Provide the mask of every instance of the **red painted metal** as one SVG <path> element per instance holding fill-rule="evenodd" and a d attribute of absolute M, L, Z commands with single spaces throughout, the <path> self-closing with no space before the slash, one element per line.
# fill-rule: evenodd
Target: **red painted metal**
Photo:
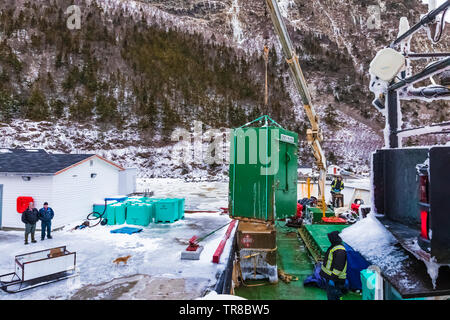
<path fill-rule="evenodd" d="M 428 221 L 427 223 L 428 217 L 428 212 L 424 210 L 422 211 L 421 212 L 421 232 L 420 236 L 425 239 L 428 239 Z"/>
<path fill-rule="evenodd" d="M 228 227 L 228 228 L 223 239 L 222 239 L 213 256 L 212 262 L 215 263 L 219 263 L 220 259 L 220 257 L 223 251 L 227 241 L 229 238 L 231 233 L 234 228 L 235 224 L 236 224 L 237 220 L 233 220 Z"/>
<path fill-rule="evenodd" d="M 351 206 L 351 210 L 355 212 L 355 213 L 359 213 L 358 212 L 360 205 L 361 204 L 352 203 Z"/>
<path fill-rule="evenodd" d="M 299 203 L 297 203 L 297 209 L 296 218 L 300 218 L 302 217 L 303 205 Z"/>
<path fill-rule="evenodd" d="M 23 196 L 17 198 L 17 205 L 16 209 L 18 213 L 23 213 L 28 207 L 30 202 L 34 202 L 34 201 L 33 197 Z"/>
<path fill-rule="evenodd" d="M 338 224 L 345 224 L 347 221 L 344 219 L 337 217 L 322 217 L 322 221 L 325 223 Z"/>
<path fill-rule="evenodd" d="M 189 245 L 186 249 L 186 251 L 196 251 L 198 249 L 199 245 L 197 242 L 198 237 L 197 236 L 193 236 L 189 241 Z"/>

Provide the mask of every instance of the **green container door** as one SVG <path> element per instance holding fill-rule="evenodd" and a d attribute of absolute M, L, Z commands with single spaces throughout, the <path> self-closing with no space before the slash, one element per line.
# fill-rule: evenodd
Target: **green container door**
<path fill-rule="evenodd" d="M 296 215 L 297 195 L 297 151 L 298 135 L 279 127 L 273 126 L 269 127 L 250 127 L 235 129 L 231 137 L 230 160 L 229 199 L 230 217 L 240 219 L 254 219 L 268 221 L 290 217 Z"/>
<path fill-rule="evenodd" d="M 280 219 L 295 216 L 297 209 L 297 191 L 298 171 L 297 173 L 298 165 L 298 134 L 284 130 L 280 131 L 279 150 L 279 162 L 280 164 L 278 173 L 276 176 L 275 187 L 276 185 L 275 203 L 276 219 Z"/>

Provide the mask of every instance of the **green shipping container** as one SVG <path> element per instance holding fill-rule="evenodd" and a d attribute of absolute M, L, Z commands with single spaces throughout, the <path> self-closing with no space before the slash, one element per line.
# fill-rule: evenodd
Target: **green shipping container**
<path fill-rule="evenodd" d="M 252 219 L 268 221 L 290 217 L 296 215 L 297 197 L 297 180 L 298 138 L 297 134 L 284 129 L 268 117 L 264 116 L 256 120 L 264 119 L 273 123 L 269 126 L 261 127 L 241 127 L 232 131 L 230 142 L 229 198 L 230 217 L 240 219 Z"/>

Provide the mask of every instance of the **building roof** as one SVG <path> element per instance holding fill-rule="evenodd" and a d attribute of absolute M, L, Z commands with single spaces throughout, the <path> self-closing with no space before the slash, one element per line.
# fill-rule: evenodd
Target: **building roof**
<path fill-rule="evenodd" d="M 97 157 L 123 170 L 123 168 L 101 157 L 94 154 L 51 154 L 42 149 L 0 149 L 0 173 L 23 174 L 54 175 L 64 171 L 69 168 L 77 165 L 93 157 Z"/>

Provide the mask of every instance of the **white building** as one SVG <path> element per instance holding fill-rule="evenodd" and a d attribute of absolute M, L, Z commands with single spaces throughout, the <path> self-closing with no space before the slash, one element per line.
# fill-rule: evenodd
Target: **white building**
<path fill-rule="evenodd" d="M 313 169 L 311 168 L 298 168 L 297 170 L 298 176 L 307 176 L 312 177 L 313 173 Z"/>
<path fill-rule="evenodd" d="M 24 228 L 21 218 L 21 214 L 18 210 L 18 197 L 32 197 L 37 209 L 41 208 L 44 202 L 48 202 L 55 212 L 55 216 L 52 222 L 52 228 L 57 228 L 69 223 L 83 221 L 92 210 L 92 205 L 100 199 L 117 195 L 125 190 L 118 180 L 124 180 L 122 176 L 126 170 L 120 166 L 95 154 L 50 154 L 43 150 L 33 149 L 0 149 L 0 228 Z M 136 190 L 128 190 L 128 194 Z M 39 222 L 36 227 L 40 228 Z"/>
<path fill-rule="evenodd" d="M 342 171 L 342 170 L 339 166 L 333 165 L 329 165 L 327 169 L 328 172 L 326 172 L 330 175 L 341 175 Z"/>

